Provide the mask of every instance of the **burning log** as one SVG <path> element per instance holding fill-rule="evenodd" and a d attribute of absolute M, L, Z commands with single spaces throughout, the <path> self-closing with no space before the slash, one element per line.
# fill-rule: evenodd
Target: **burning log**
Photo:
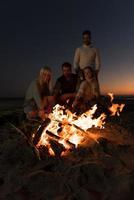
<path fill-rule="evenodd" d="M 45 128 L 46 127 L 47 127 L 50 122 L 50 119 L 48 118 L 44 121 L 43 122 L 39 127 L 34 137 L 33 142 L 34 146 L 35 144 L 36 146 L 39 141 L 43 131 Z"/>
<path fill-rule="evenodd" d="M 61 154 L 64 150 L 65 152 L 65 147 L 57 141 L 55 140 L 51 140 L 53 139 L 49 140 L 49 142 L 54 153 L 56 157 L 60 157 Z"/>
<path fill-rule="evenodd" d="M 54 134 L 48 130 L 46 130 L 46 134 L 55 140 L 59 140 L 62 139 L 58 136 Z"/>
<path fill-rule="evenodd" d="M 43 160 L 50 156 L 50 154 L 47 147 L 43 145 L 39 146 L 38 148 L 41 160 Z"/>
<path fill-rule="evenodd" d="M 58 136 L 47 130 L 46 129 L 46 134 L 52 138 L 53 139 L 57 141 L 58 141 L 60 142 L 58 143 L 63 143 L 59 141 L 62 141 L 63 139 L 59 136 Z M 71 148 L 69 149 L 74 149 L 75 147 L 75 145 L 69 141 L 65 139 L 64 138 L 64 143 L 68 146 Z"/>

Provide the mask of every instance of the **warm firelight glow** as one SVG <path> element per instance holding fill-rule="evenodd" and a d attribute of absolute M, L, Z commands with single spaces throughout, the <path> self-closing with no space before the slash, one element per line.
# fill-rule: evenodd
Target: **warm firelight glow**
<path fill-rule="evenodd" d="M 113 93 L 108 93 L 108 94 L 111 98 L 111 103 L 113 101 L 114 97 Z"/>
<path fill-rule="evenodd" d="M 125 105 L 124 104 L 118 105 L 120 104 L 113 104 L 109 109 L 111 112 L 112 113 L 111 116 L 114 116 L 117 112 L 118 117 L 119 115 L 119 114 L 123 109 Z"/>
<path fill-rule="evenodd" d="M 69 111 L 70 110 L 65 110 L 64 106 L 57 105 L 53 108 L 53 112 L 49 114 L 50 122 L 48 126 L 44 129 L 40 139 L 37 145 L 38 148 L 41 144 L 48 148 L 50 155 L 54 155 L 54 153 L 51 147 L 50 140 L 51 139 L 52 141 L 52 139 L 63 145 L 65 149 L 65 151 L 69 149 L 73 146 L 76 148 L 80 145 L 84 139 L 85 141 L 88 136 L 96 141 L 98 136 L 94 136 L 93 133 L 90 133 L 89 129 L 95 127 L 102 129 L 104 127 L 106 116 L 103 112 L 98 118 L 94 118 L 93 116 L 96 111 L 97 107 L 97 105 L 95 105 L 88 111 L 84 113 L 80 116 L 77 116 Z M 122 110 L 124 106 L 124 104 L 118 105 L 120 104 L 113 104 L 112 102 L 112 106 L 108 108 L 111 112 L 111 116 L 118 115 Z M 113 94 L 109 92 L 109 95 L 111 99 L 111 103 L 113 100 Z"/>
<path fill-rule="evenodd" d="M 119 113 L 122 112 L 123 108 L 124 108 L 125 104 L 120 104 L 122 105 L 116 104 L 112 104 L 111 108 L 110 106 L 109 109 L 111 112 L 111 116 L 114 116 L 117 112 L 118 117 L 119 115 Z M 111 98 L 111 103 L 113 101 L 114 97 L 112 93 L 108 93 L 108 94 Z"/>
<path fill-rule="evenodd" d="M 74 133 L 69 139 L 70 142 L 74 144 L 75 144 L 76 148 L 78 145 L 79 143 L 80 145 L 80 143 L 83 138 L 83 137 L 79 135 L 76 133 Z"/>

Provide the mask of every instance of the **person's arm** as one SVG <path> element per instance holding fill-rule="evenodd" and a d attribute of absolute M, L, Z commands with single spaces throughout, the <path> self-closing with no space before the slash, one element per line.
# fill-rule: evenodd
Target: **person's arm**
<path fill-rule="evenodd" d="M 100 95 L 99 86 L 97 82 L 95 81 L 94 81 L 92 86 L 93 88 L 93 93 L 95 98 L 98 98 Z"/>
<path fill-rule="evenodd" d="M 38 90 L 37 85 L 37 81 L 35 80 L 31 82 L 26 92 L 26 96 L 25 97 L 26 101 L 28 101 L 32 99 L 34 100 L 38 108 L 42 107 L 41 106 L 41 100 Z"/>
<path fill-rule="evenodd" d="M 84 80 L 81 84 L 79 89 L 76 95 L 75 99 L 73 103 L 73 107 L 75 107 L 83 97 L 84 95 L 85 85 Z"/>
<path fill-rule="evenodd" d="M 79 69 L 80 55 L 80 48 L 77 48 L 75 51 L 74 59 L 73 63 L 75 71 L 76 73 Z"/>
<path fill-rule="evenodd" d="M 96 49 L 96 53 L 95 62 L 95 68 L 96 74 L 97 76 L 100 70 L 101 65 L 100 54 L 98 49 Z"/>
<path fill-rule="evenodd" d="M 33 86 L 33 97 L 39 110 L 43 110 L 44 108 L 44 106 L 40 96 L 38 88 L 36 84 Z"/>
<path fill-rule="evenodd" d="M 61 84 L 59 80 L 57 80 L 54 87 L 52 94 L 53 96 L 57 96 L 60 95 L 61 91 Z"/>
<path fill-rule="evenodd" d="M 76 96 L 76 93 L 69 93 L 61 95 L 61 100 L 64 102 L 66 102 L 68 99 L 73 98 Z"/>

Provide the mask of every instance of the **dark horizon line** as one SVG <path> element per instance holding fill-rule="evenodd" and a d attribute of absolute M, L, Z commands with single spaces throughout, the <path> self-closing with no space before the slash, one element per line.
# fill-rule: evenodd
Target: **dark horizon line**
<path fill-rule="evenodd" d="M 12 97 L 0 97 L 0 100 L 9 99 L 24 99 L 25 97 L 24 96 L 20 97 L 16 97 L 18 96 L 14 97 L 16 96 Z M 121 96 L 126 97 L 133 97 L 134 95 L 134 94 L 112 94 L 117 97 Z M 107 96 L 109 94 L 104 93 L 100 96 Z"/>

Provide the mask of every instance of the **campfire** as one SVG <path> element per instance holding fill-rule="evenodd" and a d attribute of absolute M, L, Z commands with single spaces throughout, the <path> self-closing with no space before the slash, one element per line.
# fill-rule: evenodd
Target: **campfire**
<path fill-rule="evenodd" d="M 36 133 L 32 137 L 34 145 L 36 145 L 37 149 L 46 149 L 51 156 L 55 156 L 58 155 L 62 156 L 67 155 L 69 151 L 71 151 L 76 148 L 84 146 L 88 140 L 92 139 L 96 142 L 98 142 L 98 138 L 102 136 L 95 134 L 91 131 L 94 128 L 100 129 L 104 129 L 105 127 L 106 120 L 107 116 L 105 113 L 101 113 L 98 117 L 94 117 L 94 115 L 97 109 L 97 105 L 95 105 L 89 110 L 84 113 L 80 116 L 78 116 L 74 113 L 67 109 L 63 106 L 57 104 L 53 109 L 53 112 L 49 114 L 48 119 L 45 120 L 42 125 L 40 125 Z M 117 115 L 119 116 L 124 107 L 124 104 L 116 104 L 112 102 L 114 98 L 112 93 L 107 94 L 109 95 L 111 102 L 111 106 L 107 109 L 110 111 L 110 115 L 112 116 Z"/>

